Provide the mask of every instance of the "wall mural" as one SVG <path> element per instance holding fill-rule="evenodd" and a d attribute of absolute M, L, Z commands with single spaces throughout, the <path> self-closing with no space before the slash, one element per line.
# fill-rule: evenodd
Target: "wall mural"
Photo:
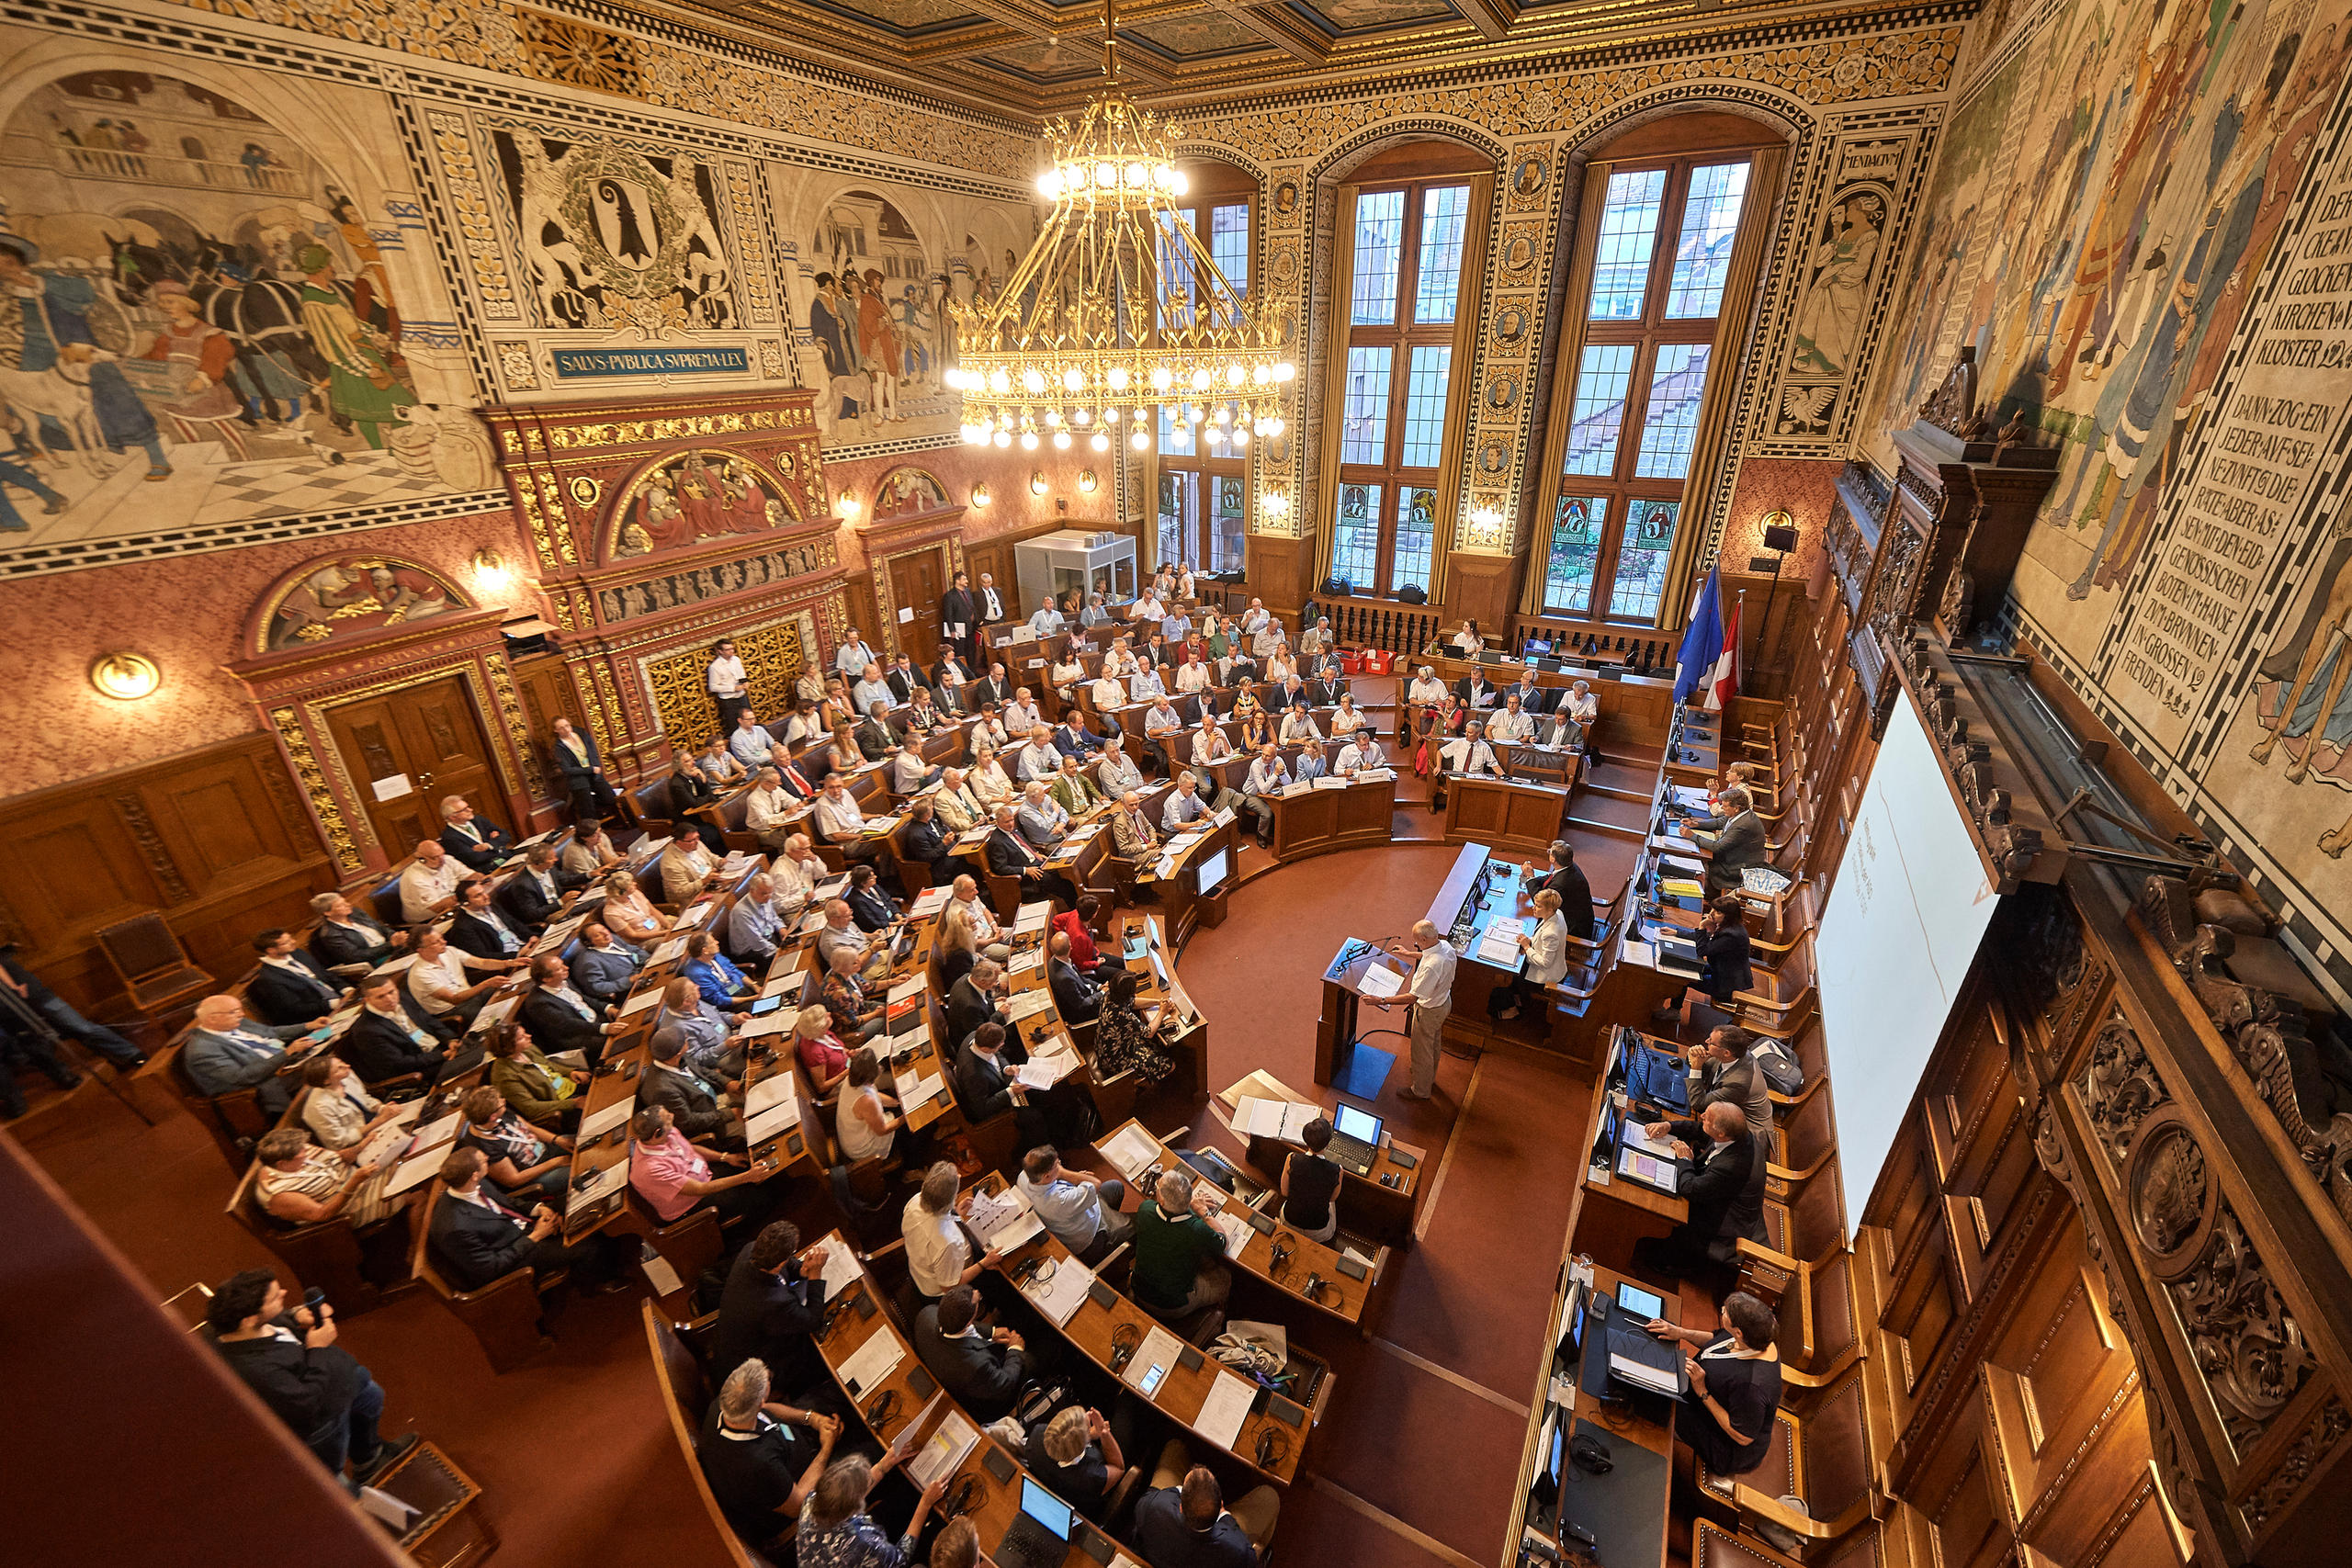
<path fill-rule="evenodd" d="M 307 85 L 290 104 L 256 73 L 236 72 L 234 93 L 154 72 L 99 68 L 55 77 L 19 98 L 0 139 L 0 552 L 276 516 L 319 514 L 488 490 L 497 481 L 487 435 L 462 406 L 471 402 L 439 282 L 406 251 L 407 174 L 378 151 L 397 146 L 381 96 Z M 381 130 L 381 140 L 314 133 L 327 99 L 341 121 Z M 276 105 L 285 124 L 264 116 L 254 104 Z"/>
<path fill-rule="evenodd" d="M 635 480 L 614 509 L 615 533 L 607 552 L 609 559 L 651 554 L 741 535 L 754 534 L 798 523 L 799 513 L 781 479 L 757 458 L 725 449 L 697 449 L 661 460 Z M 774 458 L 787 477 L 796 459 L 786 451 Z"/>
<path fill-rule="evenodd" d="M 719 236 L 715 175 L 710 166 L 685 157 L 651 155 L 615 140 L 552 141 L 530 130 L 501 130 L 493 137 L 541 326 L 574 328 L 650 341 L 676 336 L 692 330 L 722 331 L 737 323 L 729 251 Z"/>
<path fill-rule="evenodd" d="M 348 555 L 326 558 L 301 568 L 274 592 L 259 622 L 258 653 L 273 653 L 311 647 L 331 640 L 345 640 L 475 607 L 466 593 L 425 566 L 391 557 Z"/>
<path fill-rule="evenodd" d="M 2019 414 L 2037 439 L 2062 447 L 2060 477 L 2030 536 L 2012 591 L 2022 628 L 2294 921 L 2307 949 L 2346 952 L 2352 877 L 2341 857 L 2352 843 L 2352 547 L 2335 503 L 2352 391 L 2342 326 L 2352 314 L 2352 158 L 2343 157 L 2352 9 L 2344 0 L 2256 0 L 2232 8 L 2150 0 L 2078 0 L 2026 27 L 1962 96 L 1901 284 L 1907 333 L 1890 345 L 1874 412 L 1886 428 L 1905 426 L 1963 345 L 1975 349 L 1984 412 L 1996 427 Z"/>

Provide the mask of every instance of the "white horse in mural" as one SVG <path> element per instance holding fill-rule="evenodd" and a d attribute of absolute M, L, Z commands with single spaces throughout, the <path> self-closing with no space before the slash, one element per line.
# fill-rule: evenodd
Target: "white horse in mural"
<path fill-rule="evenodd" d="M 72 454 L 92 476 L 103 479 L 112 470 L 103 458 L 106 444 L 96 415 L 86 369 L 78 378 L 71 373 L 72 366 L 87 364 L 87 345 L 73 344 L 66 351 L 83 350 L 82 359 L 63 358 L 49 370 L 35 372 L 0 367 L 0 399 L 23 420 L 28 435 L 51 457 L 60 456 L 42 434 L 41 417 L 52 419 L 69 434 L 76 450 Z"/>

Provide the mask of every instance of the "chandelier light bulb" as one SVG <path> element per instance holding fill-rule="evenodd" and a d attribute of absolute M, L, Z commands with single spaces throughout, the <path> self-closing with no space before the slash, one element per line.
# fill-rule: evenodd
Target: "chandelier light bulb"
<path fill-rule="evenodd" d="M 1245 373 L 1242 367 L 1237 362 L 1228 361 L 1225 367 L 1225 378 L 1227 385 L 1238 387 L 1243 382 Z"/>
<path fill-rule="evenodd" d="M 1114 407 L 1105 407 L 1101 412 L 1100 418 L 1102 422 L 1107 424 L 1115 424 L 1119 418 L 1119 411 Z"/>
<path fill-rule="evenodd" d="M 992 437 L 993 443 L 998 448 L 1005 448 L 1010 446 L 1012 439 L 1010 432 L 1003 429 L 998 429 Z"/>
<path fill-rule="evenodd" d="M 1131 410 L 1130 418 L 1135 424 L 1141 425 L 1148 423 L 1151 418 L 1149 410 L 1140 405 Z"/>
<path fill-rule="evenodd" d="M 1151 377 L 1151 386 L 1155 390 L 1165 391 L 1172 385 L 1173 378 L 1170 369 L 1166 366 L 1155 367 Z"/>
<path fill-rule="evenodd" d="M 1171 170 L 1169 189 L 1172 196 L 1181 197 L 1187 193 L 1189 186 L 1188 177 L 1180 170 Z"/>
<path fill-rule="evenodd" d="M 1042 195 L 1050 201 L 1058 201 L 1063 194 L 1064 185 L 1060 171 L 1052 169 L 1039 178 L 1038 187 Z"/>
<path fill-rule="evenodd" d="M 1063 416 L 1059 409 L 1050 409 L 1046 412 L 1045 422 L 1049 426 L 1059 426 L 1063 422 Z"/>
<path fill-rule="evenodd" d="M 1129 187 L 1139 190 L 1146 188 L 1150 181 L 1150 170 L 1146 164 L 1137 161 L 1129 163 L 1126 167 L 1126 183 Z"/>
<path fill-rule="evenodd" d="M 1073 412 L 1071 418 L 1073 423 L 1082 427 L 1091 423 L 1092 417 L 1091 412 L 1085 409 L 1081 408 Z"/>
<path fill-rule="evenodd" d="M 1150 449 L 1151 440 L 1148 432 L 1139 426 L 1135 431 L 1129 440 L 1133 449 L 1139 453 L 1147 452 Z"/>
<path fill-rule="evenodd" d="M 1190 423 L 1196 424 L 1204 423 L 1207 417 L 1206 412 L 1202 406 L 1195 404 L 1188 409 L 1186 417 Z"/>
<path fill-rule="evenodd" d="M 1283 361 L 1274 366 L 1274 378 L 1279 382 L 1287 382 L 1293 379 L 1295 374 L 1295 367 L 1292 362 Z"/>
<path fill-rule="evenodd" d="M 1042 374 L 1034 368 L 1023 371 L 1022 378 L 1023 389 L 1034 397 L 1044 391 L 1046 383 Z"/>
<path fill-rule="evenodd" d="M 1194 370 L 1191 378 L 1190 385 L 1194 391 L 1207 390 L 1211 380 L 1210 373 L 1204 367 Z"/>
<path fill-rule="evenodd" d="M 1124 366 L 1113 366 L 1107 373 L 1106 383 L 1113 391 L 1124 391 L 1129 387 L 1131 378 L 1128 370 Z"/>
<path fill-rule="evenodd" d="M 1034 451 L 1039 446 L 1038 435 L 1032 430 L 1024 430 L 1020 438 L 1020 444 L 1024 451 Z"/>
<path fill-rule="evenodd" d="M 1231 424 L 1233 417 L 1232 409 L 1227 405 L 1219 405 L 1214 412 L 1215 422 L 1220 426 L 1227 426 Z"/>
<path fill-rule="evenodd" d="M 1079 369 L 1074 367 L 1065 369 L 1061 378 L 1063 389 L 1074 392 L 1080 389 L 1084 384 L 1084 377 Z"/>
<path fill-rule="evenodd" d="M 1117 183 L 1119 172 L 1117 165 L 1107 161 L 1096 164 L 1094 170 L 1094 183 L 1098 187 L 1107 190 L 1114 186 Z"/>
<path fill-rule="evenodd" d="M 1105 432 L 1098 430 L 1091 438 L 1091 445 L 1093 450 L 1099 453 L 1110 450 L 1110 438 Z"/>
<path fill-rule="evenodd" d="M 1010 378 L 1005 371 L 1001 368 L 990 372 L 988 378 L 988 387 L 990 391 L 1001 395 L 1009 391 L 1011 385 Z"/>
<path fill-rule="evenodd" d="M 1237 428 L 1230 434 L 1230 444 L 1237 450 L 1246 448 L 1250 438 L 1247 430 Z"/>
<path fill-rule="evenodd" d="M 1072 436 L 1067 429 L 1056 431 L 1052 437 L 1053 446 L 1058 450 L 1068 451 L 1072 445 Z"/>

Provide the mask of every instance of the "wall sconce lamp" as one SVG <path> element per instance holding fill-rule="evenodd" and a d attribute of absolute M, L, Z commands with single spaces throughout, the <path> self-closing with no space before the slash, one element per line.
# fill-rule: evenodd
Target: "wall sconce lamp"
<path fill-rule="evenodd" d="M 854 526 L 863 506 L 854 492 L 845 491 L 836 493 L 833 508 L 835 515 L 844 524 Z"/>
<path fill-rule="evenodd" d="M 1261 510 L 1268 518 L 1279 520 L 1289 516 L 1292 507 L 1290 497 L 1286 491 L 1273 491 L 1266 493 L 1261 498 Z"/>
<path fill-rule="evenodd" d="M 510 586 L 514 577 L 514 570 L 495 547 L 486 546 L 473 553 L 469 564 L 474 585 L 486 593 L 498 593 Z"/>
<path fill-rule="evenodd" d="M 985 508 L 989 505 L 991 499 L 990 488 L 983 482 L 973 485 L 969 497 L 971 505 L 976 508 Z"/>
<path fill-rule="evenodd" d="M 1091 495 L 1096 491 L 1099 482 L 1096 473 L 1092 469 L 1082 470 L 1078 480 L 1078 488 L 1081 493 Z"/>
<path fill-rule="evenodd" d="M 137 701 L 152 694 L 160 687 L 160 670 L 156 663 L 143 655 L 127 650 L 101 656 L 91 667 L 88 677 L 99 694 L 119 701 Z"/>
<path fill-rule="evenodd" d="M 1030 479 L 1030 488 L 1033 495 L 1041 498 L 1049 492 L 1049 483 L 1042 470 L 1034 470 Z"/>
<path fill-rule="evenodd" d="M 1498 538 L 1503 531 L 1504 517 L 1501 510 L 1489 501 L 1479 503 L 1470 513 L 1470 520 L 1475 533 L 1483 537 Z"/>

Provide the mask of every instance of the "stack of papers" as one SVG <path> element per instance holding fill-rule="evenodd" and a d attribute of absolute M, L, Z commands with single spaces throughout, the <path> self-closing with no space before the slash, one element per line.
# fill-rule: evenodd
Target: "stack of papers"
<path fill-rule="evenodd" d="M 1611 1373 L 1636 1385 L 1657 1392 L 1671 1394 L 1678 1391 L 1679 1380 L 1674 1372 L 1659 1369 L 1612 1351 L 1609 1358 L 1609 1370 Z"/>
<path fill-rule="evenodd" d="M 1514 917 L 1505 917 L 1493 921 L 1480 937 L 1473 954 L 1479 961 L 1503 967 L 1516 966 L 1521 959 L 1517 942 L 1525 930 L 1525 921 Z"/>
<path fill-rule="evenodd" d="M 705 903 L 696 905 L 682 912 L 675 924 L 680 928 L 690 930 L 700 925 L 719 908 L 717 903 Z"/>
<path fill-rule="evenodd" d="M 1044 1234 L 1044 1226 L 1028 1201 L 1016 1188 L 1008 1188 L 999 1194 L 975 1192 L 965 1218 L 984 1247 L 992 1247 L 1001 1254 L 1010 1254 Z"/>
<path fill-rule="evenodd" d="M 825 1259 L 821 1271 L 825 1300 L 829 1301 L 863 1279 L 864 1270 L 854 1251 L 845 1242 L 836 1241 L 827 1244 Z"/>
<path fill-rule="evenodd" d="M 1018 975 L 1041 969 L 1045 961 L 1045 953 L 1043 948 L 1035 948 L 1018 954 L 1012 958 L 1006 966 L 1008 974 Z"/>
<path fill-rule="evenodd" d="M 905 1358 L 905 1349 L 895 1332 L 886 1321 L 879 1324 L 866 1340 L 841 1364 L 838 1370 L 841 1381 L 858 1400 L 882 1385 Z"/>
<path fill-rule="evenodd" d="M 1166 1327 L 1154 1325 L 1122 1375 L 1127 1383 L 1141 1390 L 1148 1380 L 1154 1383 L 1150 1397 L 1154 1397 L 1164 1385 L 1167 1373 L 1174 1368 L 1182 1347 L 1182 1342 Z"/>
<path fill-rule="evenodd" d="M 1025 1089 L 1048 1089 L 1081 1066 L 1066 1036 L 1057 1036 L 1053 1048 L 1035 1055 L 1016 1068 L 1016 1078 Z"/>
<path fill-rule="evenodd" d="M 1299 1142 L 1306 1125 L 1325 1114 L 1319 1106 L 1245 1096 L 1238 1101 L 1232 1125 L 1237 1136 L 1261 1136 L 1283 1142 Z"/>
<path fill-rule="evenodd" d="M 1054 906 L 1051 900 L 1023 904 L 1019 907 L 1012 931 L 1016 934 L 1045 930 L 1051 917 Z"/>
<path fill-rule="evenodd" d="M 789 1007 L 781 1007 L 746 1022 L 739 1032 L 739 1039 L 755 1039 L 780 1035 L 790 1030 L 797 1021 L 797 1012 Z"/>
<path fill-rule="evenodd" d="M 1047 1010 L 1054 1005 L 1048 988 L 1040 987 L 1019 993 L 1004 1003 L 1002 1009 L 1007 1018 L 1016 1023 Z"/>
<path fill-rule="evenodd" d="M 1138 1124 L 1130 1122 L 1100 1147 L 1099 1151 L 1131 1184 L 1161 1158 L 1161 1146 Z"/>
<path fill-rule="evenodd" d="M 970 1453 L 979 1435 L 961 1412 L 950 1409 L 929 1438 L 905 1464 L 910 1476 L 918 1485 L 927 1487 L 934 1481 L 953 1474 Z"/>
<path fill-rule="evenodd" d="M 624 1156 L 601 1168 L 586 1185 L 573 1190 L 566 1207 L 567 1214 L 575 1213 L 600 1201 L 626 1185 L 631 1162 Z"/>
<path fill-rule="evenodd" d="M 632 1093 L 605 1107 L 584 1116 L 580 1125 L 578 1136 L 582 1141 L 597 1136 L 613 1128 L 625 1124 L 636 1110 L 636 1096 Z"/>
<path fill-rule="evenodd" d="M 650 955 L 649 965 L 656 966 L 671 963 L 680 957 L 684 951 L 685 938 L 678 937 L 664 942 Z"/>
<path fill-rule="evenodd" d="M 901 1090 L 899 1095 L 902 1111 L 910 1112 L 924 1104 L 944 1089 L 944 1077 L 935 1074 L 921 1077 Z"/>
<path fill-rule="evenodd" d="M 925 890 L 915 899 L 909 911 L 910 919 L 926 919 L 938 913 L 952 896 L 952 886 L 939 886 Z"/>
<path fill-rule="evenodd" d="M 1071 1258 L 1061 1258 L 1049 1280 L 1033 1280 L 1023 1287 L 1023 1293 L 1056 1326 L 1065 1326 L 1086 1299 L 1096 1278 L 1093 1271 Z"/>
<path fill-rule="evenodd" d="M 1226 1237 L 1226 1253 L 1229 1259 L 1239 1260 L 1250 1237 L 1255 1233 L 1249 1222 L 1241 1213 L 1229 1210 L 1215 1216 L 1209 1223 Z"/>
<path fill-rule="evenodd" d="M 658 986 L 647 986 L 633 994 L 622 1007 L 619 1017 L 626 1020 L 645 1012 L 661 1003 L 664 987 Z"/>
<path fill-rule="evenodd" d="M 1402 972 L 1376 964 L 1367 968 L 1359 983 L 1359 988 L 1363 993 L 1377 998 L 1387 998 L 1400 994 L 1408 977 Z"/>

